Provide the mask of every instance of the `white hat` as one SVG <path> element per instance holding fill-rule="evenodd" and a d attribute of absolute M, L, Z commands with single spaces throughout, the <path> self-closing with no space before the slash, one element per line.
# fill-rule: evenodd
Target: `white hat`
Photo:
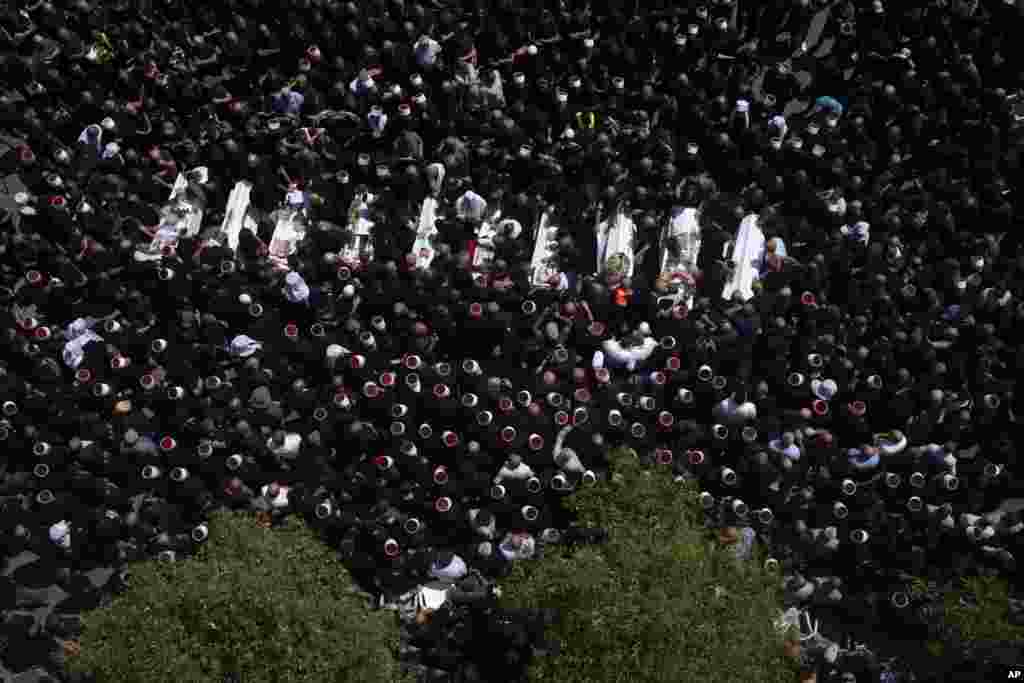
<path fill-rule="evenodd" d="M 231 341 L 230 350 L 232 354 L 244 358 L 250 356 L 262 347 L 261 343 L 245 335 L 238 335 Z"/>
<path fill-rule="evenodd" d="M 116 125 L 113 119 L 109 117 L 105 117 L 101 122 L 100 126 L 101 125 L 104 130 L 109 131 L 115 129 Z"/>
<path fill-rule="evenodd" d="M 49 537 L 52 542 L 63 545 L 67 545 L 70 536 L 71 528 L 67 521 L 62 520 L 52 525 L 49 529 Z"/>
<path fill-rule="evenodd" d="M 816 379 L 811 381 L 811 389 L 816 397 L 824 401 L 830 401 L 838 392 L 838 385 L 833 379 L 819 380 Z"/>

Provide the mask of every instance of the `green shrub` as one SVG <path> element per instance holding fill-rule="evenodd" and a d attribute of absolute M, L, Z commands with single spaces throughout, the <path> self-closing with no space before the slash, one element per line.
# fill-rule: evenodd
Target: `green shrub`
<path fill-rule="evenodd" d="M 549 549 L 539 562 L 518 563 L 503 585 L 503 601 L 522 608 L 557 608 L 562 618 L 546 636 L 559 644 L 559 655 L 535 659 L 529 677 L 536 683 L 612 683 L 757 681 L 761 683 L 792 682 L 796 668 L 782 653 L 782 638 L 771 624 L 780 612 L 779 580 L 763 570 L 759 561 L 740 563 L 731 551 L 718 549 L 709 543 L 698 512 L 696 489 L 675 483 L 668 471 L 643 469 L 633 455 L 621 450 L 612 453 L 614 480 L 576 492 L 565 500 L 583 525 L 605 527 L 610 534 L 607 544 L 577 549 Z"/>
<path fill-rule="evenodd" d="M 251 515 L 220 512 L 211 519 L 209 539 L 194 557 L 171 564 L 150 560 L 131 566 L 130 588 L 106 606 L 84 615 L 80 652 L 67 661 L 68 668 L 94 674 L 99 683 L 220 683 L 228 672 L 237 672 L 244 683 L 306 683 L 310 682 L 377 683 L 399 680 L 398 665 L 393 655 L 398 643 L 398 623 L 392 612 L 370 612 L 336 555 L 300 520 L 293 516 L 275 530 L 259 527 Z"/>
<path fill-rule="evenodd" d="M 948 592 L 944 597 L 945 617 L 947 624 L 956 628 L 964 641 L 1008 641 L 1024 639 L 1024 626 L 1015 626 L 1008 621 L 1009 589 L 1006 579 L 995 577 L 972 577 L 962 580 L 962 589 Z M 961 605 L 961 598 L 967 598 L 977 604 Z"/>

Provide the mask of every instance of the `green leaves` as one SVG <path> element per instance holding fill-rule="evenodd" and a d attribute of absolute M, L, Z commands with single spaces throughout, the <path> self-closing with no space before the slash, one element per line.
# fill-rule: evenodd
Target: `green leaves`
<path fill-rule="evenodd" d="M 280 530 L 263 530 L 246 514 L 217 513 L 210 522 L 210 538 L 194 558 L 171 564 L 148 561 L 132 566 L 131 590 L 107 606 L 84 615 L 81 654 L 68 662 L 71 669 L 94 672 L 101 683 L 154 683 L 220 680 L 227 672 L 238 671 L 246 682 L 303 683 L 310 681 L 369 683 L 399 681 L 398 667 L 393 655 L 398 639 L 398 626 L 393 612 L 369 612 L 358 597 L 346 590 L 352 581 L 334 554 L 302 522 L 290 517 Z"/>
<path fill-rule="evenodd" d="M 564 500 L 584 524 L 607 528 L 610 542 L 602 546 L 548 552 L 540 562 L 517 564 L 503 586 L 503 601 L 516 606 L 557 608 L 563 618 L 549 635 L 563 644 L 559 657 L 537 660 L 530 671 L 532 682 L 593 683 L 755 680 L 764 683 L 793 680 L 794 670 L 782 654 L 781 639 L 771 626 L 779 611 L 779 591 L 776 579 L 762 571 L 755 561 L 743 567 L 730 551 L 708 547 L 697 509 L 697 491 L 691 486 L 676 484 L 668 471 L 645 470 L 627 448 L 610 453 L 614 471 L 622 478 L 580 491 Z"/>

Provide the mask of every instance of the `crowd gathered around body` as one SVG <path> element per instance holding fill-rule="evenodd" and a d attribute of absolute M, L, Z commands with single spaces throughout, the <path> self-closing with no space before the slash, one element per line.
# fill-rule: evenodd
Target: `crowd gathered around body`
<path fill-rule="evenodd" d="M 52 638 L 126 580 L 117 572 L 101 590 L 82 577 L 85 570 L 155 556 L 174 562 L 206 541 L 209 511 L 222 506 L 257 509 L 268 525 L 295 511 L 319 528 L 380 606 L 398 610 L 404 622 L 403 651 L 430 680 L 509 680 L 529 662 L 549 615 L 499 609 L 493 586 L 516 562 L 532 560 L 552 544 L 604 542 L 606 531 L 578 526 L 557 499 L 609 476 L 608 449 L 625 446 L 647 465 L 699 483 L 708 525 L 745 557 L 762 545 L 784 581 L 789 621 L 804 628 L 804 666 L 825 681 L 895 680 L 872 655 L 811 625 L 821 617 L 936 638 L 935 604 L 947 582 L 966 575 L 1000 575 L 1012 583 L 1008 619 L 1024 624 L 1019 595 L 1024 521 L 1008 500 L 1023 494 L 1017 378 L 1024 366 L 1024 253 L 1019 225 L 1024 79 L 1012 45 L 1024 25 L 1019 2 L 909 2 L 610 2 L 224 0 L 7 4 L 1 20 L 3 171 L 25 185 L 1 220 L 3 319 L 0 527 L 5 563 L 28 551 L 38 558 L 3 577 L 4 600 L 56 582 L 69 594 L 44 625 L 13 609 L 5 619 L 0 659 L 11 672 L 42 665 L 56 678 Z M 935 580 L 931 593 L 910 589 L 918 575 Z M 810 45 L 812 21 L 828 10 L 823 30 Z"/>

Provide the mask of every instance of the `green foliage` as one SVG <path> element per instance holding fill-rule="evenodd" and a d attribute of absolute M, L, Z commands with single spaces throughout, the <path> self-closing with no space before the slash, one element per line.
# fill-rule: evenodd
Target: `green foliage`
<path fill-rule="evenodd" d="M 561 621 L 546 635 L 560 643 L 560 655 L 536 659 L 529 675 L 533 683 L 653 683 L 685 681 L 692 683 L 751 680 L 766 683 L 793 680 L 795 668 L 782 654 L 782 637 L 771 624 L 781 611 L 778 578 L 763 571 L 759 562 L 740 563 L 732 552 L 712 547 L 701 524 L 695 488 L 675 483 L 669 472 L 642 468 L 630 450 L 619 449 L 610 454 L 615 474 L 610 481 L 577 491 L 565 501 L 585 526 L 601 526 L 609 531 L 609 542 L 601 546 L 549 551 L 539 562 L 519 563 L 503 586 L 504 600 L 519 607 L 559 609 Z"/>
<path fill-rule="evenodd" d="M 210 522 L 210 537 L 195 557 L 171 564 L 148 560 L 131 567 L 130 590 L 107 605 L 84 615 L 80 654 L 69 659 L 69 669 L 93 672 L 100 683 L 219 683 L 227 672 L 237 672 L 246 683 L 306 683 L 310 681 L 348 683 L 380 683 L 400 680 L 393 652 L 397 649 L 398 625 L 392 612 L 370 612 L 354 589 L 349 575 L 334 553 L 300 520 L 292 516 L 278 529 L 260 528 L 250 515 L 220 512 Z"/>
<path fill-rule="evenodd" d="M 944 597 L 946 622 L 957 629 L 964 641 L 1004 641 L 1024 639 L 1024 626 L 1015 626 L 1008 621 L 1008 610 L 1009 588 L 1006 580 L 998 577 L 973 577 L 964 579 L 962 589 L 948 592 Z M 961 598 L 968 598 L 968 604 L 961 606 Z M 969 603 L 974 602 L 976 606 Z"/>

